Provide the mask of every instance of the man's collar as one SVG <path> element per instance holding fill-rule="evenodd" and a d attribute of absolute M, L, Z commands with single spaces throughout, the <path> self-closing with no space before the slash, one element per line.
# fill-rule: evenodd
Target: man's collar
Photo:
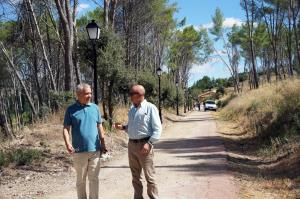
<path fill-rule="evenodd" d="M 140 106 L 143 107 L 146 105 L 147 101 L 145 98 L 143 101 L 142 101 Z"/>
<path fill-rule="evenodd" d="M 141 107 L 144 107 L 146 105 L 147 101 L 145 98 L 140 104 L 138 107 L 135 107 L 134 103 L 133 105 L 132 103 L 132 107 L 136 108 L 137 109 Z"/>
<path fill-rule="evenodd" d="M 91 105 L 90 101 L 88 104 L 81 104 L 77 99 L 76 101 L 76 105 L 83 107 L 84 106 L 90 106 Z"/>

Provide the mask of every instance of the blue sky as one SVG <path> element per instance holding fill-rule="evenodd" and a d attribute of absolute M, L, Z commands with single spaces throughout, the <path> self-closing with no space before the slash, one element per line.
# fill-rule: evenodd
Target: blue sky
<path fill-rule="evenodd" d="M 242 21 L 245 19 L 245 15 L 243 11 L 240 6 L 240 0 L 170 0 L 170 3 L 177 3 L 179 10 L 176 14 L 175 17 L 179 19 L 186 17 L 187 19 L 187 25 L 193 25 L 197 27 L 201 26 L 210 27 L 212 22 L 211 18 L 214 13 L 216 8 L 218 7 L 222 10 L 225 20 L 224 24 L 228 27 L 230 27 L 234 24 L 241 25 Z M 189 85 L 191 85 L 196 81 L 206 75 L 210 77 L 218 78 L 219 77 L 229 77 L 230 73 L 223 63 L 217 60 L 215 60 L 202 65 L 194 65 L 191 71 Z M 217 49 L 221 50 L 223 45 L 221 43 L 217 43 L 216 46 Z"/>
<path fill-rule="evenodd" d="M 211 27 L 211 18 L 214 13 L 216 8 L 218 7 L 222 10 L 225 19 L 224 26 L 232 28 L 233 24 L 241 25 L 245 18 L 245 15 L 243 11 L 240 6 L 240 0 L 169 0 L 169 3 L 176 3 L 178 7 L 178 12 L 174 15 L 178 20 L 183 19 L 185 16 L 187 20 L 187 25 L 193 25 L 196 27 L 200 27 L 201 25 L 208 28 Z M 191 71 L 189 83 L 190 86 L 196 81 L 206 75 L 207 76 L 216 78 L 221 77 L 229 77 L 230 73 L 223 63 L 219 61 L 214 59 L 214 61 L 209 62 L 202 65 L 194 65 Z M 89 10 L 94 9 L 95 5 L 92 0 L 81 0 L 79 5 L 80 9 L 79 15 Z M 222 50 L 222 44 L 217 42 L 216 47 L 218 50 Z M 103 2 L 98 0 L 97 2 Z M 242 68 L 242 66 L 239 67 Z"/>

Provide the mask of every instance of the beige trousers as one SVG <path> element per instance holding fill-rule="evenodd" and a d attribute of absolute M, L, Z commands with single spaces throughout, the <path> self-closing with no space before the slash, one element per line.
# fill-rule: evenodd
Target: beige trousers
<path fill-rule="evenodd" d="M 88 175 L 89 183 L 89 199 L 98 199 L 99 189 L 99 181 L 100 161 L 100 153 L 99 151 L 97 152 L 89 152 L 75 153 L 74 156 L 74 167 L 76 171 L 77 177 L 76 183 L 77 193 L 78 199 L 87 199 L 86 186 L 86 178 Z"/>
<path fill-rule="evenodd" d="M 153 147 L 152 148 L 148 155 L 147 153 L 146 155 L 141 153 L 141 150 L 144 143 L 134 143 L 130 141 L 129 141 L 128 145 L 128 149 L 129 165 L 131 170 L 132 176 L 132 182 L 134 189 L 134 199 L 143 199 L 143 186 L 141 180 L 141 173 L 143 169 L 147 183 L 147 193 L 150 199 L 158 199 L 158 192 L 157 185 L 155 181 L 155 169 L 153 161 L 154 156 Z"/>

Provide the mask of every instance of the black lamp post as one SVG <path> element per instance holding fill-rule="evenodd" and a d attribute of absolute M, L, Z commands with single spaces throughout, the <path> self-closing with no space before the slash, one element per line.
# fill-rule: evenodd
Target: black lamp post
<path fill-rule="evenodd" d="M 159 95 L 158 99 L 159 105 L 159 116 L 162 124 L 163 121 L 162 120 L 162 113 L 161 108 L 162 110 L 161 105 L 161 80 L 162 70 L 159 66 L 159 68 L 157 68 L 156 72 L 158 76 L 159 84 Z"/>
<path fill-rule="evenodd" d="M 179 95 L 178 91 L 179 83 L 177 79 L 176 81 L 176 112 L 178 116 L 179 114 Z"/>
<path fill-rule="evenodd" d="M 97 57 L 96 44 L 96 40 L 98 40 L 100 36 L 100 30 L 99 26 L 95 23 L 95 20 L 92 20 L 86 27 L 87 32 L 90 40 L 92 41 L 93 49 L 93 59 L 94 77 L 94 103 L 97 104 L 98 104 L 98 100 L 97 95 L 98 97 L 97 90 Z"/>

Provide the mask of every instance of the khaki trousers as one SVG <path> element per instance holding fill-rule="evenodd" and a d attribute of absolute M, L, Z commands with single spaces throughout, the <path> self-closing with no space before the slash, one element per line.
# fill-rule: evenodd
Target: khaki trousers
<path fill-rule="evenodd" d="M 155 169 L 153 161 L 154 156 L 153 147 L 149 153 L 150 154 L 143 154 L 142 155 L 141 150 L 143 146 L 146 142 L 142 143 L 136 143 L 129 141 L 128 145 L 128 149 L 129 165 L 131 170 L 132 176 L 132 182 L 134 189 L 134 199 L 143 199 L 143 186 L 141 180 L 141 172 L 143 169 L 147 183 L 147 193 L 150 199 L 158 199 L 158 192 L 157 185 L 155 181 Z"/>
<path fill-rule="evenodd" d="M 74 167 L 76 171 L 77 177 L 76 183 L 77 193 L 78 199 L 87 199 L 86 186 L 86 178 L 88 175 L 89 183 L 89 199 L 98 199 L 99 197 L 99 183 L 100 161 L 100 152 L 98 151 L 96 152 L 89 152 L 75 153 L 74 156 Z"/>

